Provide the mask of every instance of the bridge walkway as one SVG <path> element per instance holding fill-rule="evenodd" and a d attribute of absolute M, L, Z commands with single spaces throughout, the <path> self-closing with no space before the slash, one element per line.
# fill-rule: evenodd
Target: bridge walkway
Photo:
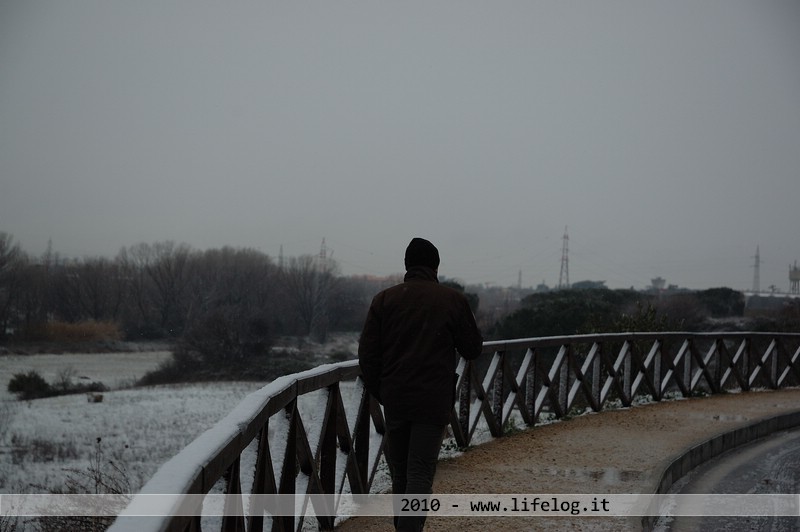
<path fill-rule="evenodd" d="M 670 463 L 692 447 L 716 436 L 779 415 L 800 411 L 800 388 L 772 391 L 755 391 L 667 401 L 579 416 L 568 420 L 540 426 L 470 448 L 458 457 L 440 462 L 433 491 L 440 493 L 478 494 L 497 493 L 542 494 L 595 493 L 654 493 L 663 473 Z M 442 517 L 430 516 L 426 524 L 426 532 L 466 532 L 482 530 L 503 531 L 642 531 L 640 518 L 570 517 Z M 392 532 L 391 518 L 382 517 L 357 517 L 345 521 L 336 529 L 341 532 L 370 531 Z"/>

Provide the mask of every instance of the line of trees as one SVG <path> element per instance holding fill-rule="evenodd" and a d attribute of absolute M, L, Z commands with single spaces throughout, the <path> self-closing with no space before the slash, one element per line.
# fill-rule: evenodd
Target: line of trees
<path fill-rule="evenodd" d="M 308 336 L 323 342 L 331 331 L 360 331 L 372 296 L 386 286 L 401 281 L 400 277 L 381 280 L 341 276 L 334 260 L 308 255 L 290 258 L 278 264 L 269 256 L 257 250 L 226 247 L 201 251 L 173 242 L 142 243 L 121 249 L 115 258 L 64 259 L 50 249 L 40 257 L 28 257 L 10 235 L 0 232 L 0 340 L 40 338 L 43 324 L 96 322 L 116 324 L 125 340 L 169 339 L 177 341 L 178 350 L 228 363 L 268 352 L 275 338 L 283 336 Z M 779 312 L 746 317 L 744 295 L 727 287 L 665 295 L 603 288 L 562 290 L 529 294 L 515 310 L 481 309 L 480 302 L 491 301 L 491 294 L 478 287 L 467 287 L 466 291 L 487 339 L 599 332 L 650 327 L 690 330 L 745 327 L 751 330 L 800 330 L 800 302 L 788 300 Z M 464 287 L 442 278 L 442 282 L 464 291 Z"/>
<path fill-rule="evenodd" d="M 800 300 L 786 300 L 778 310 L 761 313 L 747 313 L 743 293 L 727 288 L 716 288 L 663 295 L 631 290 L 615 290 L 604 288 L 572 289 L 535 293 L 523 298 L 518 309 L 498 320 L 489 330 L 489 336 L 494 339 L 617 332 L 742 330 L 800 332 Z"/>
<path fill-rule="evenodd" d="M 227 247 L 202 251 L 169 241 L 123 247 L 115 258 L 95 257 L 64 259 L 50 249 L 40 257 L 30 257 L 9 234 L 0 232 L 0 341 L 40 339 L 42 328 L 46 323 L 95 321 L 117 323 L 125 340 L 184 339 L 190 342 L 216 342 L 229 349 L 230 356 L 243 356 L 243 350 L 266 350 L 275 337 L 285 335 L 310 336 L 322 342 L 332 330 L 358 330 L 362 324 L 370 298 L 376 289 L 367 282 L 341 277 L 335 262 L 312 256 L 291 257 L 280 265 L 260 251 Z"/>

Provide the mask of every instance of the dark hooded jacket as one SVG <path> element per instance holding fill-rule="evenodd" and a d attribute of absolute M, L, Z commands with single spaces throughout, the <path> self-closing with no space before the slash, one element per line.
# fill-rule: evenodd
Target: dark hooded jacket
<path fill-rule="evenodd" d="M 481 355 L 482 339 L 466 297 L 457 290 L 439 284 L 434 270 L 426 267 L 414 267 L 408 270 L 403 283 L 382 291 L 373 298 L 359 343 L 359 362 L 367 389 L 396 417 L 426 423 L 447 424 L 454 402 L 457 353 L 467 359 L 473 359 Z"/>

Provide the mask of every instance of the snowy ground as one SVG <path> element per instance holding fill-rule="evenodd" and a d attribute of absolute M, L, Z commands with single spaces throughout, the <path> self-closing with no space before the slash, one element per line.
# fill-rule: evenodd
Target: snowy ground
<path fill-rule="evenodd" d="M 249 382 L 227 382 L 131 388 L 132 384 L 146 372 L 157 367 L 170 353 L 163 351 L 103 354 L 0 355 L 0 493 L 33 493 L 61 487 L 72 470 L 87 471 L 98 447 L 98 438 L 105 459 L 124 465 L 132 492 L 137 491 L 161 465 L 227 414 L 244 398 L 267 383 Z M 100 381 L 113 390 L 105 393 L 101 403 L 91 403 L 84 394 L 64 396 L 20 402 L 7 391 L 8 382 L 14 374 L 35 370 L 51 383 L 57 381 L 60 375 L 69 374 L 78 382 Z M 304 343 L 302 349 L 319 350 L 323 359 L 326 352 L 354 351 L 357 340 L 356 335 L 346 335 L 324 346 Z"/>
<path fill-rule="evenodd" d="M 132 490 L 137 490 L 155 471 L 160 465 L 221 418 L 243 397 L 264 383 L 212 383 L 180 386 L 169 386 L 122 390 L 105 393 L 103 403 L 91 403 L 82 395 L 70 395 L 24 402 L 4 401 L 0 406 L 0 493 L 20 493 L 41 492 L 45 488 L 59 488 L 68 474 L 65 469 L 87 470 L 100 438 L 100 447 L 106 458 L 125 466 Z"/>

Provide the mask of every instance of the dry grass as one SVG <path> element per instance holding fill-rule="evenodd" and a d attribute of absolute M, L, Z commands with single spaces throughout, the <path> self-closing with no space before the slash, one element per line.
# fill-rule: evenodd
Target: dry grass
<path fill-rule="evenodd" d="M 30 331 L 29 335 L 34 339 L 42 341 L 58 343 L 73 343 L 103 341 L 117 341 L 122 339 L 122 333 L 118 323 L 111 321 L 96 321 L 91 320 L 73 323 L 58 321 L 49 322 L 39 327 L 34 331 Z"/>

